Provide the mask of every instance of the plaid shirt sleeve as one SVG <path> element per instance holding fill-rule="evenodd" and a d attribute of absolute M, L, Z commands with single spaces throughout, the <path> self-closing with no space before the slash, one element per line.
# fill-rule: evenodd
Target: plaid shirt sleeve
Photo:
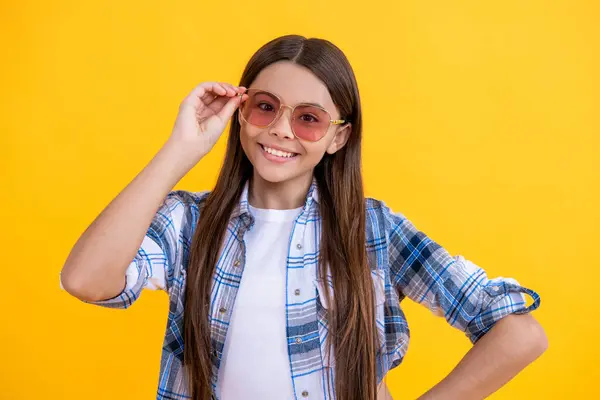
<path fill-rule="evenodd" d="M 112 298 L 90 303 L 111 308 L 128 308 L 138 299 L 143 289 L 161 289 L 168 292 L 173 279 L 176 279 L 176 266 L 180 265 L 183 255 L 181 243 L 186 241 L 184 227 L 189 216 L 190 194 L 184 191 L 171 191 L 159 207 L 135 256 L 126 271 L 126 284 L 124 290 L 118 295 Z"/>
<path fill-rule="evenodd" d="M 535 292 L 522 286 L 514 279 L 501 277 L 490 279 L 484 270 L 460 255 L 453 256 L 441 246 L 419 230 L 402 213 L 392 213 L 388 208 L 384 207 L 388 231 L 391 280 L 401 294 L 427 307 L 435 314 L 444 317 L 450 325 L 465 332 L 473 344 L 493 327 L 495 323 L 507 315 L 528 313 L 539 306 L 541 297 Z M 527 308 L 523 292 L 533 297 L 533 303 Z"/>

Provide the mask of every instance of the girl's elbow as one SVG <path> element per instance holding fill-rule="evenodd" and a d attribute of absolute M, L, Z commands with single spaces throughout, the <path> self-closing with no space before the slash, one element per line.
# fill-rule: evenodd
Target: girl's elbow
<path fill-rule="evenodd" d="M 529 358 L 533 361 L 543 354 L 548 349 L 549 345 L 548 338 L 544 329 L 538 321 L 532 315 L 528 315 L 524 318 L 528 319 L 527 328 L 524 333 L 526 338 L 526 347 Z"/>
<path fill-rule="evenodd" d="M 502 333 L 503 340 L 510 346 L 515 356 L 528 363 L 532 362 L 544 353 L 547 349 L 549 345 L 547 336 L 543 328 L 537 320 L 530 314 L 521 314 L 519 315 L 510 315 L 504 318 L 498 324 L 503 326 L 499 333 Z"/>
<path fill-rule="evenodd" d="M 533 338 L 533 342 L 534 342 L 532 346 L 534 351 L 537 355 L 536 357 L 538 357 L 542 354 L 548 349 L 549 345 L 548 338 L 542 326 L 536 321 L 535 333 Z"/>
<path fill-rule="evenodd" d="M 93 302 L 102 300 L 102 295 L 93 282 L 91 282 L 89 278 L 79 273 L 68 268 L 63 268 L 60 275 L 60 284 L 61 288 L 74 297 L 85 302 Z"/>

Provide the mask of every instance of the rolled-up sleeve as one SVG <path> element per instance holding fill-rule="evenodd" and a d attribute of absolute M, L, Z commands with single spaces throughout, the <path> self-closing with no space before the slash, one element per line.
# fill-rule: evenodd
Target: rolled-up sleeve
<path fill-rule="evenodd" d="M 166 197 L 158 209 L 134 258 L 126 270 L 126 283 L 122 292 L 115 297 L 89 303 L 111 308 L 128 308 L 138 299 L 143 289 L 164 290 L 168 292 L 172 283 L 176 279 L 184 258 L 182 243 L 186 243 L 189 239 L 189 225 L 190 205 L 193 201 L 191 195 L 184 191 L 172 191 Z"/>
<path fill-rule="evenodd" d="M 401 296 L 405 296 L 429 308 L 434 314 L 444 317 L 450 325 L 463 331 L 474 343 L 493 327 L 501 319 L 510 314 L 521 314 L 530 312 L 539 307 L 540 297 L 536 292 L 522 286 L 514 279 L 501 277 L 489 279 L 485 270 L 461 255 L 453 255 L 418 229 L 402 213 L 394 213 L 385 207 L 389 248 L 390 274 L 393 283 Z M 524 294 L 531 296 L 533 300 L 531 305 L 527 306 Z"/>

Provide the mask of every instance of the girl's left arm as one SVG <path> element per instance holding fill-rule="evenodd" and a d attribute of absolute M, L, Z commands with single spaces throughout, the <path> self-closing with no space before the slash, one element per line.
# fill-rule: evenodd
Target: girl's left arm
<path fill-rule="evenodd" d="M 541 305 L 539 293 L 519 284 L 515 279 L 506 277 L 489 278 L 485 270 L 461 255 L 452 256 L 448 251 L 417 228 L 402 213 L 394 213 L 386 207 L 382 211 L 386 221 L 383 230 L 387 235 L 390 280 L 401 298 L 407 297 L 429 308 L 434 314 L 445 318 L 450 325 L 464 332 L 474 345 L 464 358 L 448 376 L 423 396 L 422 400 L 430 399 L 459 400 L 481 399 L 498 389 L 539 356 L 547 348 L 547 340 L 542 328 L 530 313 Z M 528 306 L 524 294 L 530 295 L 534 302 Z"/>
<path fill-rule="evenodd" d="M 529 314 L 516 315 L 512 314 L 503 318 L 492 327 L 489 332 L 480 338 L 449 375 L 425 394 L 418 399 L 423 400 L 458 400 L 483 399 L 503 386 L 529 364 L 539 357 L 547 348 L 548 342 L 542 326 Z"/>

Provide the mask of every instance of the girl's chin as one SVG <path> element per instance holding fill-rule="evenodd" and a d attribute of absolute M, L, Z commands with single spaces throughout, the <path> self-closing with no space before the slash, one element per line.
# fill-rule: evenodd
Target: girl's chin
<path fill-rule="evenodd" d="M 287 182 L 298 179 L 300 177 L 306 175 L 306 173 L 293 173 L 296 171 L 290 171 L 285 168 L 270 166 L 263 165 L 254 166 L 254 172 L 255 176 L 267 182 L 272 183 L 282 183 Z"/>
<path fill-rule="evenodd" d="M 259 168 L 254 169 L 255 174 L 259 178 L 264 181 L 271 183 L 280 183 L 288 181 L 294 178 L 290 174 L 283 171 L 276 171 L 272 170 L 268 171 L 263 171 Z"/>

